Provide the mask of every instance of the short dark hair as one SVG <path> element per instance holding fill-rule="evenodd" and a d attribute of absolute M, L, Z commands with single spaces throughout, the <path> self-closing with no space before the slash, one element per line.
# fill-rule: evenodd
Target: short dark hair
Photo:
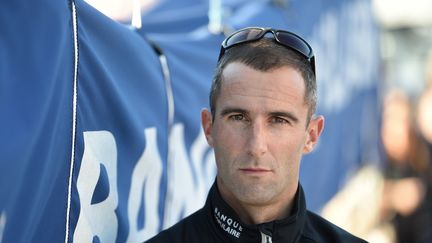
<path fill-rule="evenodd" d="M 305 88 L 304 101 L 309 107 L 307 121 L 309 121 L 316 109 L 317 95 L 316 79 L 310 63 L 305 57 L 297 52 L 279 44 L 274 39 L 268 38 L 262 38 L 260 40 L 234 46 L 225 51 L 225 52 L 217 64 L 213 79 L 209 97 L 210 107 L 213 119 L 215 118 L 216 102 L 219 95 L 223 78 L 223 71 L 226 66 L 233 62 L 240 62 L 254 69 L 261 71 L 268 71 L 285 66 L 289 66 L 300 72 L 305 82 Z"/>

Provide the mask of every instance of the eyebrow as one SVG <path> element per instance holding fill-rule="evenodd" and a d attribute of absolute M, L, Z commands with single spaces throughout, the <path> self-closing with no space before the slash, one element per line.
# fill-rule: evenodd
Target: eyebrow
<path fill-rule="evenodd" d="M 294 123 L 298 123 L 299 121 L 298 117 L 291 112 L 281 111 L 272 111 L 274 112 L 269 112 L 269 116 L 272 117 L 284 117 L 294 122 Z M 231 107 L 226 107 L 228 108 L 224 108 L 220 113 L 220 114 L 222 117 L 232 113 L 237 113 L 246 114 L 250 113 L 246 110 L 241 108 Z"/>
<path fill-rule="evenodd" d="M 232 113 L 235 113 L 248 114 L 248 111 L 244 109 L 240 108 L 230 107 L 226 107 L 228 108 L 224 108 L 220 113 L 220 114 L 222 117 Z"/>

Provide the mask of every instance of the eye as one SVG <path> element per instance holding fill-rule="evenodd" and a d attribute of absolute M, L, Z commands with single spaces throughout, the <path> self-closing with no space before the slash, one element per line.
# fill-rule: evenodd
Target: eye
<path fill-rule="evenodd" d="M 229 119 L 230 119 L 234 121 L 240 121 L 245 120 L 245 116 L 242 114 L 234 114 L 230 116 L 229 115 Z"/>
<path fill-rule="evenodd" d="M 289 120 L 286 119 L 281 117 L 272 117 L 271 120 L 272 123 L 279 124 L 290 124 Z"/>

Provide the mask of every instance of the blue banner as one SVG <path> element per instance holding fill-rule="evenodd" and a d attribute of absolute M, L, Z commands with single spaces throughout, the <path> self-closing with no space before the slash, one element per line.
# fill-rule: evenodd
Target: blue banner
<path fill-rule="evenodd" d="M 143 29 L 136 30 L 112 20 L 82 1 L 48 1 L 2 0 L 0 7 L 0 242 L 141 242 L 173 224 L 202 206 L 216 171 L 212 150 L 208 146 L 200 126 L 200 110 L 208 105 L 208 94 L 219 48 L 224 35 L 211 33 L 207 27 L 208 2 L 188 1 L 182 4 L 167 0 L 143 17 Z M 326 128 L 317 150 L 302 161 L 301 176 L 309 207 L 317 211 L 339 190 L 357 167 L 364 163 L 377 160 L 377 75 L 378 59 L 376 26 L 373 21 L 370 1 L 359 0 L 320 2 L 308 1 L 288 1 L 280 5 L 267 1 L 223 1 L 225 11 L 232 13 L 223 20 L 226 30 L 255 25 L 287 29 L 297 32 L 311 42 L 316 52 L 319 95 L 319 112 L 326 116 Z M 169 14 L 177 9 L 185 9 L 180 15 Z M 158 13 L 165 13 L 164 18 L 158 18 Z"/>

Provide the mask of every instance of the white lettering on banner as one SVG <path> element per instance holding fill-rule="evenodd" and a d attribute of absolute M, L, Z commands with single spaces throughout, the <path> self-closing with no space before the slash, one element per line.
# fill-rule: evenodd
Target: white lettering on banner
<path fill-rule="evenodd" d="M 131 175 L 131 184 L 127 203 L 128 207 L 127 212 L 129 227 L 127 242 L 143 242 L 157 233 L 161 225 L 165 228 L 173 224 L 186 215 L 203 206 L 209 188 L 213 182 L 216 170 L 212 151 L 208 152 L 209 148 L 202 131 L 191 146 L 190 153 L 187 153 L 184 143 L 184 134 L 183 124 L 175 124 L 169 137 L 169 147 L 168 184 L 167 198 L 165 202 L 159 202 L 160 182 L 163 171 L 162 162 L 157 145 L 157 131 L 155 127 L 144 129 L 146 146 Z M 77 185 L 81 206 L 81 210 L 73 237 L 73 242 L 92 242 L 95 235 L 102 242 L 116 242 L 118 227 L 118 220 L 115 211 L 118 205 L 117 174 L 117 151 L 115 137 L 109 131 L 93 131 L 84 133 L 84 151 L 78 176 Z M 100 164 L 105 166 L 108 175 L 109 195 L 107 199 L 97 204 L 91 204 L 91 200 L 95 192 L 97 182 L 100 176 Z M 138 229 L 137 220 L 139 216 L 140 208 L 144 204 L 144 229 Z M 163 222 L 159 221 L 158 208 L 161 203 L 165 206 L 165 217 Z"/>
<path fill-rule="evenodd" d="M 146 147 L 143 153 L 135 167 L 132 175 L 132 179 L 128 202 L 128 211 L 129 233 L 127 240 L 127 242 L 142 242 L 157 233 L 159 229 L 158 205 L 158 201 L 160 190 L 160 179 L 162 175 L 162 163 L 157 145 L 157 139 L 156 128 L 149 128 L 145 130 Z M 137 221 L 140 205 L 141 205 L 145 202 L 145 211 L 144 209 L 145 223 L 144 228 L 140 230 L 138 228 Z"/>
<path fill-rule="evenodd" d="M 371 9 L 371 5 L 369 1 L 356 0 L 356 1 L 342 2 L 342 7 L 335 9 L 331 9 L 323 14 L 314 29 L 311 39 L 311 44 L 317 57 L 317 81 L 319 93 L 320 106 L 323 112 L 337 112 L 349 105 L 349 102 L 355 92 L 360 90 L 364 90 L 374 85 L 377 78 L 378 56 L 378 43 L 375 37 L 377 36 Z"/>
<path fill-rule="evenodd" d="M 178 222 L 181 218 L 190 214 L 202 207 L 204 204 L 208 190 L 214 180 L 215 172 L 216 171 L 213 157 L 213 153 L 209 153 L 205 159 L 204 157 L 209 148 L 206 141 L 204 133 L 201 131 L 199 135 L 192 145 L 191 150 L 191 159 L 189 159 L 184 142 L 184 124 L 175 124 L 172 129 L 169 141 L 170 148 L 168 160 L 168 188 L 163 229 L 167 228 Z"/>
<path fill-rule="evenodd" d="M 3 211 L 0 216 L 0 243 L 4 242 L 3 241 L 3 235 L 6 223 L 6 213 Z"/>
<path fill-rule="evenodd" d="M 81 163 L 81 167 L 78 175 L 77 186 L 81 206 L 77 224 L 73 238 L 73 242 L 93 242 L 94 235 L 98 237 L 100 241 L 105 243 L 114 242 L 117 236 L 118 228 L 118 223 L 115 211 L 118 203 L 117 180 L 117 152 L 115 140 L 112 134 L 107 131 L 96 131 L 92 132 L 83 132 L 84 142 L 84 151 Z M 109 193 L 107 198 L 102 202 L 91 204 L 92 197 L 93 197 L 100 174 L 100 165 L 105 166 L 108 175 Z"/>

